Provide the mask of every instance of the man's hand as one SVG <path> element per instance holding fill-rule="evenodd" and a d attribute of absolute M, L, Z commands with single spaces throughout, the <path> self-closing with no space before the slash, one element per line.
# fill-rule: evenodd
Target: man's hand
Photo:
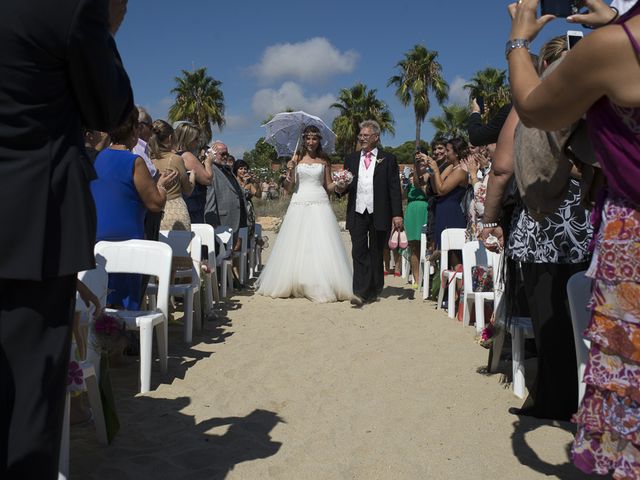
<path fill-rule="evenodd" d="M 404 229 L 403 224 L 403 217 L 399 216 L 397 217 L 393 217 L 392 220 L 392 225 L 398 230 L 402 230 Z"/>
<path fill-rule="evenodd" d="M 115 35 L 117 31 L 122 23 L 125 17 L 127 9 L 127 0 L 109 0 L 109 29 L 112 35 Z"/>

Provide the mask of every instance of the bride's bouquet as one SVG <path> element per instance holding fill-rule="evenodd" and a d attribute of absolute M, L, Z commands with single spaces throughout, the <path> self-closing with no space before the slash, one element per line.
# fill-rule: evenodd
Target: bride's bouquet
<path fill-rule="evenodd" d="M 333 172 L 332 177 L 334 182 L 343 184 L 345 186 L 349 185 L 353 180 L 353 174 L 348 170 L 344 169 L 342 170 Z"/>

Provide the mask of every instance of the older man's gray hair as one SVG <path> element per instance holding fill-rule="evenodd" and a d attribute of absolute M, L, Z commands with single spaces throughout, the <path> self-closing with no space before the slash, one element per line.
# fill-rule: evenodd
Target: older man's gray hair
<path fill-rule="evenodd" d="M 136 108 L 137 108 L 139 113 L 138 118 L 138 122 L 141 123 L 146 123 L 150 125 L 152 124 L 152 118 L 148 112 L 144 107 L 137 105 Z"/>
<path fill-rule="evenodd" d="M 367 128 L 371 130 L 375 134 L 379 136 L 381 131 L 380 126 L 377 121 L 371 120 L 365 120 L 359 124 L 360 129 Z"/>

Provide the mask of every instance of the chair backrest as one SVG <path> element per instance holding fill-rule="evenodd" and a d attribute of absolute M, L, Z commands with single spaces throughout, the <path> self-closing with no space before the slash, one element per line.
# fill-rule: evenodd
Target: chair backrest
<path fill-rule="evenodd" d="M 459 228 L 452 228 L 450 229 L 445 229 L 441 234 L 441 240 L 440 249 L 441 253 L 440 266 L 440 272 L 442 272 L 449 269 L 448 260 L 448 250 L 462 250 L 465 243 L 465 229 Z"/>
<path fill-rule="evenodd" d="M 420 258 L 419 256 L 420 262 L 421 262 L 426 259 L 427 239 L 427 238 L 425 233 L 421 233 L 420 240 Z"/>
<path fill-rule="evenodd" d="M 572 322 L 576 352 L 576 357 L 578 368 L 579 390 L 579 399 L 581 400 L 585 390 L 585 385 L 582 381 L 590 347 L 590 341 L 583 337 L 583 333 L 588 326 L 592 314 L 588 308 L 588 304 L 591 293 L 592 285 L 592 280 L 585 276 L 585 272 L 578 272 L 570 277 L 567 283 L 567 292 Z"/>
<path fill-rule="evenodd" d="M 108 273 L 130 273 L 154 276 L 158 277 L 158 288 L 157 303 L 158 309 L 169 319 L 168 306 L 169 286 L 171 271 L 172 251 L 170 246 L 161 242 L 142 240 L 128 240 L 116 242 L 101 241 L 96 244 L 94 250 L 96 257 L 102 256 L 105 260 L 105 268 Z"/>
<path fill-rule="evenodd" d="M 170 246 L 174 257 L 190 257 L 192 260 L 192 273 L 194 276 L 194 284 L 197 278 L 198 284 L 200 279 L 200 264 L 202 256 L 202 243 L 200 238 L 194 231 L 174 230 L 161 230 L 159 233 L 159 241 Z"/>
<path fill-rule="evenodd" d="M 96 255 L 96 268 L 91 270 L 83 271 L 78 273 L 78 279 L 83 282 L 92 293 L 97 297 L 100 302 L 101 306 L 105 307 L 108 293 L 108 274 L 105 267 L 106 259 L 101 255 Z M 84 313 L 88 313 L 86 305 L 77 297 L 76 307 L 76 311 L 80 311 Z"/>
<path fill-rule="evenodd" d="M 495 286 L 499 272 L 500 264 L 500 254 L 492 252 L 486 249 L 483 244 L 478 241 L 471 241 L 465 243 L 462 248 L 463 276 L 464 292 L 472 292 L 473 283 L 472 282 L 472 267 L 480 265 L 489 266 L 493 267 L 493 281 Z"/>
<path fill-rule="evenodd" d="M 215 245 L 216 241 L 215 232 L 214 228 L 209 224 L 191 224 L 191 229 L 196 235 L 200 237 L 203 246 L 206 246 L 208 250 L 209 256 L 211 258 L 215 256 Z"/>
<path fill-rule="evenodd" d="M 216 264 L 219 265 L 223 262 L 222 261 L 230 257 L 232 253 L 233 247 L 233 231 L 230 227 L 224 226 L 219 226 L 215 228 L 216 241 L 217 241 L 219 245 L 219 252 L 216 258 Z"/>

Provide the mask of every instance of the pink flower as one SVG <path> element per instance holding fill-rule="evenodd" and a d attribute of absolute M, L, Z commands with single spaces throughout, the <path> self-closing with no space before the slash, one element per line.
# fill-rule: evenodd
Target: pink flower
<path fill-rule="evenodd" d="M 67 385 L 81 385 L 83 381 L 83 377 L 82 370 L 78 362 L 74 361 L 69 361 L 68 372 Z"/>

